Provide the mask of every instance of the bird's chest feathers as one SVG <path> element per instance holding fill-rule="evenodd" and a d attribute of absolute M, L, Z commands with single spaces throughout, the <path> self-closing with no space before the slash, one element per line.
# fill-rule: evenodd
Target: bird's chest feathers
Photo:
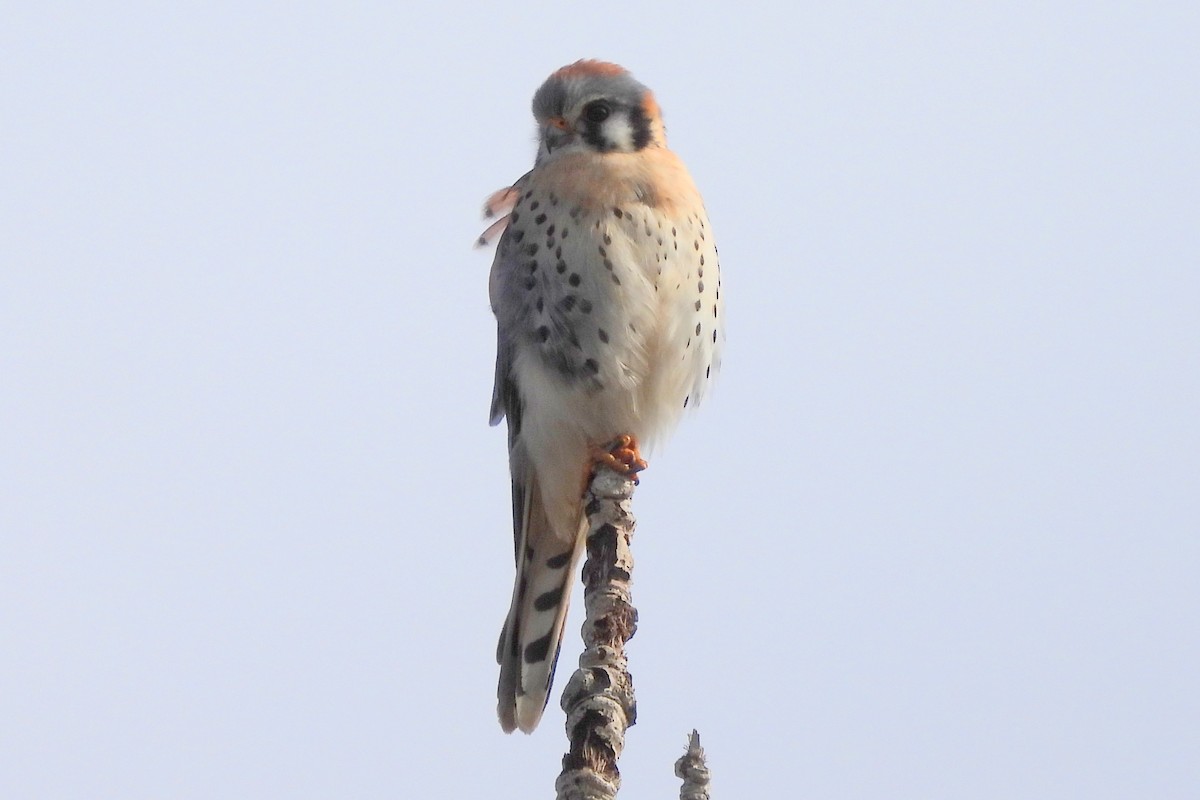
<path fill-rule="evenodd" d="M 518 188 L 522 191 L 513 213 L 514 224 L 501 248 L 508 250 L 517 269 L 512 273 L 529 354 L 537 354 L 538 369 L 547 369 L 559 380 L 587 387 L 593 395 L 616 385 L 633 388 L 649 375 L 651 353 L 659 352 L 664 304 L 670 297 L 659 285 L 679 283 L 673 271 L 680 247 L 675 233 L 683 237 L 687 225 L 698 224 L 703 210 L 689 177 L 673 154 L 662 149 L 630 154 L 570 154 L 540 166 Z"/>
<path fill-rule="evenodd" d="M 531 175 L 531 184 L 542 191 L 554 194 L 571 207 L 592 215 L 614 207 L 620 208 L 631 205 L 645 205 L 667 215 L 675 215 L 679 208 L 698 202 L 698 194 L 683 164 L 671 151 L 661 148 L 648 148 L 634 153 L 572 153 L 544 164 Z"/>

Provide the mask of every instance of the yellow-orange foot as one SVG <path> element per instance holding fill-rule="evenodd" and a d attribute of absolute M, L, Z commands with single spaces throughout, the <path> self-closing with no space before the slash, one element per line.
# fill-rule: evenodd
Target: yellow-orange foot
<path fill-rule="evenodd" d="M 605 466 L 619 473 L 632 478 L 635 484 L 640 483 L 637 474 L 648 467 L 647 462 L 641 458 L 636 438 L 630 435 L 621 435 L 607 447 L 594 447 L 592 453 L 592 464 L 598 466 Z"/>

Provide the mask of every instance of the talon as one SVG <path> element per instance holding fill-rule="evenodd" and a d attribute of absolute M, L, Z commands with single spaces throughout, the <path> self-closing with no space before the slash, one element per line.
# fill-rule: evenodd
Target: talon
<path fill-rule="evenodd" d="M 594 447 L 592 453 L 592 461 L 594 465 L 607 467 L 618 473 L 632 478 L 635 484 L 640 483 L 637 473 L 645 470 L 648 466 L 647 462 L 641 458 L 636 438 L 630 435 L 621 435 L 606 447 Z"/>

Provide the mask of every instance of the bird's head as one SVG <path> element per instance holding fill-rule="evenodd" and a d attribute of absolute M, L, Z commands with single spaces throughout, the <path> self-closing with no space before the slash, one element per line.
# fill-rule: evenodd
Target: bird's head
<path fill-rule="evenodd" d="M 539 130 L 538 162 L 549 156 L 570 152 L 613 153 L 628 153 L 666 144 L 660 109 L 651 92 L 622 67 L 610 63 L 592 60 L 582 60 L 555 71 L 534 94 L 532 108 Z"/>

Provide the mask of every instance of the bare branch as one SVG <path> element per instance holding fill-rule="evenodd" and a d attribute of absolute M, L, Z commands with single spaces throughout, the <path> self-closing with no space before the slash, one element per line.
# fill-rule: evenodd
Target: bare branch
<path fill-rule="evenodd" d="M 694 730 L 689 737 L 687 752 L 675 762 L 675 774 L 684 781 L 680 791 L 680 800 L 710 800 L 709 786 L 710 775 L 706 762 L 698 731 Z"/>
<path fill-rule="evenodd" d="M 621 782 L 617 761 L 624 747 L 624 732 L 636 722 L 636 703 L 624 647 L 636 631 L 637 613 L 632 604 L 630 588 L 633 560 L 629 545 L 636 524 L 630 508 L 635 485 L 633 478 L 599 465 L 589 484 L 585 502 L 588 530 L 583 576 L 586 617 L 582 630 L 585 648 L 563 694 L 561 704 L 566 714 L 566 731 L 570 743 L 556 784 L 557 800 L 615 800 Z M 675 774 L 683 780 L 680 800 L 709 800 L 709 775 L 698 732 L 692 731 L 686 754 L 675 763 Z"/>
<path fill-rule="evenodd" d="M 586 618 L 582 631 L 585 649 L 563 695 L 562 706 L 565 712 L 569 746 L 556 787 L 558 800 L 614 800 L 621 783 L 617 761 L 623 749 L 625 730 L 635 722 L 637 709 L 624 646 L 636 631 L 637 613 L 631 603 L 630 585 L 633 561 L 629 546 L 636 521 L 629 510 L 635 483 L 632 478 L 599 466 L 589 485 L 585 506 L 588 523 L 587 554 L 583 571 Z"/>

